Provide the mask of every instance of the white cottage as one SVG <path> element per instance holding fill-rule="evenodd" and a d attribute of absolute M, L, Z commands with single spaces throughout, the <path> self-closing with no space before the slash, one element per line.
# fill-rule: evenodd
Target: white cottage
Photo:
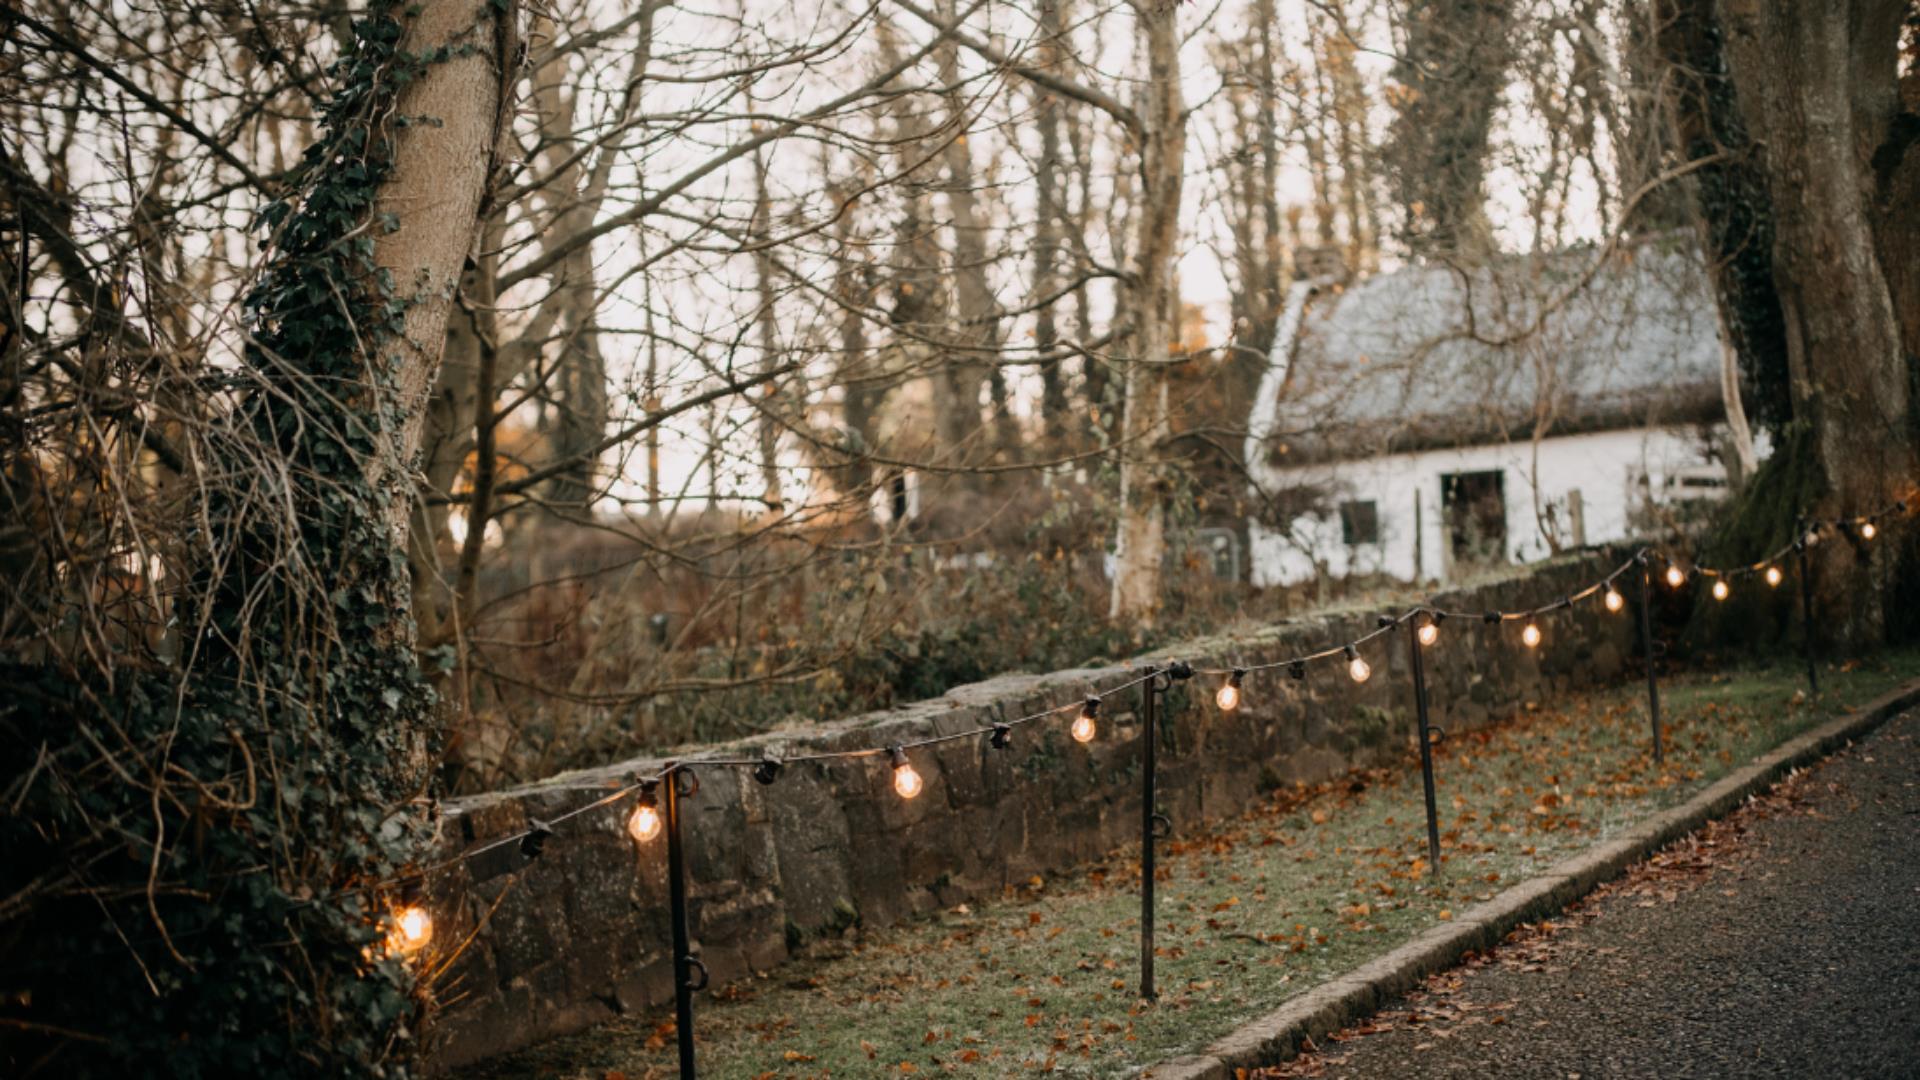
<path fill-rule="evenodd" d="M 1750 469 L 1753 452 L 1737 396 L 1723 392 L 1733 375 L 1704 271 L 1692 253 L 1643 247 L 1602 258 L 1593 251 L 1508 259 L 1475 271 L 1429 266 L 1404 269 L 1348 286 L 1329 280 L 1297 283 L 1289 296 L 1251 419 L 1246 455 L 1256 506 L 1306 508 L 1296 516 L 1271 511 L 1250 524 L 1252 580 L 1257 584 L 1291 584 L 1314 576 L 1383 573 L 1407 580 L 1451 580 L 1472 565 L 1537 560 L 1562 549 L 1620 539 L 1675 502 L 1724 494 L 1730 460 Z"/>

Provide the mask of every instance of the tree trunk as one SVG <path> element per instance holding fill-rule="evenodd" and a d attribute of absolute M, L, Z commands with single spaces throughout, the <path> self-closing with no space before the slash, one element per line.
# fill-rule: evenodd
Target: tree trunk
<path fill-rule="evenodd" d="M 1722 0 L 1656 0 L 1654 15 L 1658 50 L 1665 65 L 1665 93 L 1673 115 L 1673 141 L 1684 162 L 1719 156 L 1721 160 L 1699 167 L 1691 177 L 1703 253 L 1713 272 L 1714 291 L 1723 333 L 1738 353 L 1755 419 L 1778 439 L 1794 417 L 1787 365 L 1786 330 L 1773 274 L 1774 220 L 1766 173 L 1766 151 L 1752 141 L 1727 70 L 1726 43 L 1717 8 Z"/>
<path fill-rule="evenodd" d="M 1767 172 L 1775 219 L 1773 275 L 1782 303 L 1795 416 L 1808 424 L 1823 494 L 1813 511 L 1823 517 L 1872 513 L 1909 491 L 1915 468 L 1909 373 L 1891 292 L 1875 241 L 1873 203 L 1877 187 L 1870 163 L 1891 125 L 1887 110 L 1895 106 L 1896 46 L 1906 0 L 1850 0 L 1844 3 L 1779 5 L 1761 0 L 1727 0 L 1725 12 L 1730 68 L 1743 108 L 1768 148 Z M 1849 535 L 1826 540 L 1816 549 L 1826 590 L 1842 600 L 1829 605 L 1838 638 L 1865 644 L 1882 637 L 1886 613 L 1868 541 Z"/>
<path fill-rule="evenodd" d="M 1870 161 L 1874 181 L 1872 215 L 1881 264 L 1885 272 L 1910 371 L 1920 378 L 1920 5 L 1909 5 L 1905 28 L 1906 74 L 1874 110 L 1886 118 L 1875 135 Z M 1920 429 L 1914 430 L 1914 437 L 1920 440 Z"/>
<path fill-rule="evenodd" d="M 1406 217 L 1403 238 L 1413 254 L 1473 262 L 1490 253 L 1492 244 L 1485 218 L 1483 181 L 1491 122 L 1507 84 L 1507 71 L 1512 58 L 1512 0 L 1416 0 L 1406 18 L 1406 55 L 1395 65 L 1394 76 L 1403 88 L 1388 150 L 1396 189 Z"/>
<path fill-rule="evenodd" d="M 490 0 L 425 0 L 407 7 L 376 3 L 365 15 L 324 109 L 327 135 L 262 217 L 276 230 L 241 302 L 248 331 L 230 386 L 206 389 L 224 405 L 205 429 L 207 472 L 190 524 L 192 560 L 173 590 L 187 648 L 176 667 L 98 656 L 100 682 L 79 695 L 117 735 L 105 784 L 62 793 L 58 806 L 83 799 L 103 828 L 104 850 L 65 830 L 71 812 L 52 814 L 59 866 L 85 867 L 89 916 L 71 929 L 127 926 L 122 957 L 103 949 L 32 1002 L 52 1033 L 87 1032 L 58 1058 L 82 1076 L 123 1070 L 129 1061 L 169 1062 L 194 1075 L 256 1075 L 265 1061 L 311 1075 L 389 1075 L 380 1062 L 404 1042 L 412 977 L 371 962 L 369 882 L 396 880 L 425 847 L 435 718 L 416 656 L 404 568 L 416 454 L 459 283 L 484 207 L 515 64 L 515 6 Z"/>
<path fill-rule="evenodd" d="M 1093 226 L 1094 155 L 1084 109 L 1071 109 L 1066 116 L 1066 132 L 1073 163 L 1073 183 L 1077 196 L 1069 239 L 1083 260 L 1090 261 L 1085 244 Z M 1081 356 L 1082 382 L 1082 419 L 1068 430 L 1078 445 L 1084 435 L 1084 445 L 1105 445 L 1115 429 L 1110 366 L 1105 357 L 1083 352 Z M 1093 303 L 1089 288 L 1083 279 L 1074 290 L 1075 333 L 1082 340 L 1087 338 L 1093 325 Z"/>
<path fill-rule="evenodd" d="M 950 359 L 932 344 L 944 333 L 949 304 L 940 267 L 941 257 L 930 207 L 925 123 L 911 95 L 901 94 L 889 100 L 888 110 L 894 132 L 895 161 L 899 169 L 899 215 L 895 225 L 892 249 L 885 260 L 892 268 L 890 322 L 902 331 L 895 339 L 893 369 L 923 372 L 928 382 L 935 450 L 948 463 L 954 463 L 968 437 L 978 427 L 978 383 L 974 382 L 972 398 L 967 395 L 965 381 Z M 883 18 L 876 23 L 875 36 L 881 65 L 891 68 L 902 60 L 895 29 Z"/>
<path fill-rule="evenodd" d="M 1725 101 L 1732 102 L 1716 42 L 1702 42 L 1689 36 L 1686 16 L 1676 13 L 1674 0 L 1627 0 L 1623 7 L 1619 106 L 1609 113 L 1609 133 L 1615 147 L 1612 181 L 1622 201 L 1666 171 L 1691 157 L 1712 152 L 1689 146 L 1682 138 L 1683 93 L 1694 95 L 1686 104 L 1694 138 L 1706 131 L 1707 67 L 1682 59 L 1688 46 L 1712 45 L 1711 71 Z M 1642 197 L 1637 206 L 1622 209 L 1626 216 L 1617 224 L 1624 233 L 1639 239 L 1698 225 L 1693 209 L 1696 176 L 1666 183 Z M 1682 55 L 1668 56 L 1669 43 L 1680 46 Z"/>
<path fill-rule="evenodd" d="M 833 189 L 833 198 L 841 204 L 833 235 L 834 293 L 840 305 L 835 383 L 842 388 L 842 419 L 846 432 L 844 465 L 837 471 L 836 483 L 843 497 L 865 498 L 875 486 L 874 471 L 870 457 L 879 443 L 879 410 L 885 392 L 874 383 L 877 377 L 867 338 L 867 314 L 874 283 L 874 272 L 857 226 L 862 209 L 856 202 L 860 185 L 850 182 Z"/>
<path fill-rule="evenodd" d="M 577 513 L 586 511 L 602 486 L 596 475 L 599 463 L 595 448 L 606 436 L 610 408 L 607 389 L 607 372 L 596 321 L 599 294 L 590 245 L 582 244 L 562 264 L 560 295 L 563 299 L 560 322 L 562 350 L 557 372 L 561 391 L 558 420 L 553 441 L 554 459 L 570 461 L 565 471 L 551 481 L 549 500 L 556 507 Z M 562 216 L 564 235 L 591 227 L 592 218 L 576 209 Z"/>
<path fill-rule="evenodd" d="M 1178 4 L 1167 0 L 1136 0 L 1136 9 L 1145 38 L 1149 69 L 1141 117 L 1139 173 L 1141 184 L 1133 287 L 1134 347 L 1125 371 L 1125 443 L 1120 449 L 1120 504 L 1110 616 L 1148 626 L 1154 622 L 1159 604 L 1161 567 L 1165 552 L 1165 477 L 1158 458 L 1169 433 L 1170 351 L 1177 311 L 1176 246 L 1180 221 L 1186 125 L 1180 85 Z"/>
<path fill-rule="evenodd" d="M 393 131 L 392 175 L 376 197 L 375 215 L 391 215 L 398 228 L 375 232 L 374 258 L 407 302 L 402 331 L 390 349 L 398 374 L 393 405 L 403 420 L 386 453 L 375 458 L 371 480 L 399 492 L 410 480 L 410 469 L 421 438 L 427 399 L 438 373 L 449 315 L 473 243 L 504 128 L 506 101 L 518 49 L 513 14 L 500 12 L 491 0 L 425 0 L 409 9 L 416 13 L 407 21 L 404 46 L 416 56 L 447 48 L 448 58 L 430 64 L 427 77 L 412 80 L 398 93 L 397 115 L 432 118 L 433 122 L 408 124 Z M 411 491 L 393 499 L 390 520 L 397 548 L 405 550 Z"/>
<path fill-rule="evenodd" d="M 775 370 L 783 361 L 778 335 L 777 270 L 771 253 L 772 205 L 768 182 L 766 153 L 756 153 L 754 157 L 755 207 L 750 233 L 754 246 L 753 260 L 759 308 L 755 318 L 762 371 Z M 756 428 L 757 432 L 764 507 L 769 514 L 778 515 L 784 510 L 783 488 L 778 458 L 781 435 L 779 385 L 776 380 L 761 387 Z"/>
<path fill-rule="evenodd" d="M 1045 302 L 1035 313 L 1034 349 L 1037 356 L 1051 357 L 1058 346 L 1057 299 L 1048 299 L 1059 286 L 1058 269 L 1064 208 L 1064 172 L 1062 168 L 1062 102 L 1050 89 L 1034 85 L 1035 110 L 1040 131 L 1040 152 L 1035 175 L 1036 202 L 1032 284 L 1029 291 L 1035 302 Z M 1043 360 L 1039 370 L 1042 387 L 1042 416 L 1046 454 L 1056 453 L 1065 444 L 1068 399 L 1060 359 Z M 1035 46 L 1036 62 L 1043 70 L 1055 67 L 1064 53 L 1059 40 L 1065 34 L 1061 0 L 1040 0 L 1038 7 L 1039 40 Z"/>
<path fill-rule="evenodd" d="M 941 155 L 946 172 L 943 192 L 953 236 L 955 291 L 955 328 L 948 336 L 955 346 L 951 364 L 954 379 L 966 399 L 959 403 L 964 410 L 971 403 L 974 426 L 979 424 L 978 402 L 982 382 L 988 383 L 995 410 L 993 420 L 999 452 L 1011 454 L 1017 451 L 1017 428 L 1005 408 L 1006 391 L 998 370 L 999 305 L 988 281 L 987 231 L 977 204 L 973 162 L 967 134 L 969 96 L 961 87 L 958 44 L 949 40 L 936 51 L 939 83 L 947 89 L 948 118 Z M 939 9 L 949 22 L 958 18 L 952 0 L 944 0 Z"/>

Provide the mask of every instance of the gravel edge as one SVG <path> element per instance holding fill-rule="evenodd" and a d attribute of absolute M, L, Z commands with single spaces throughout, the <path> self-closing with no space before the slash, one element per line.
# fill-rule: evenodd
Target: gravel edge
<path fill-rule="evenodd" d="M 1560 862 L 1542 874 L 1511 887 L 1451 921 L 1432 927 L 1394 950 L 1300 996 L 1215 1041 L 1202 1054 L 1182 1056 L 1149 1066 L 1137 1074 L 1145 1080 L 1234 1080 L 1235 1070 L 1273 1065 L 1293 1056 L 1304 1042 L 1340 1030 L 1416 986 L 1426 976 L 1454 965 L 1465 953 L 1494 946 L 1519 925 L 1557 912 L 1603 883 L 1623 875 L 1630 866 L 1737 807 L 1748 798 L 1771 787 L 1784 773 L 1828 756 L 1920 702 L 1920 680 L 1913 680 L 1868 704 L 1795 737 L 1718 780 L 1683 803 L 1639 823 L 1616 838 Z"/>

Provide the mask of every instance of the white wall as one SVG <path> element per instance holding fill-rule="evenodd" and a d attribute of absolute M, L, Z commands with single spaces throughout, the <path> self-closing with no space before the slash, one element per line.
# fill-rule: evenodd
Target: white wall
<path fill-rule="evenodd" d="M 1709 464 L 1701 428 L 1630 429 L 1504 444 L 1412 453 L 1268 472 L 1269 481 L 1283 487 L 1305 483 L 1326 486 L 1334 503 L 1349 499 L 1372 499 L 1376 504 L 1380 529 L 1379 543 L 1345 545 L 1339 516 L 1297 518 L 1289 536 L 1251 523 L 1251 578 L 1255 585 L 1292 584 L 1315 576 L 1317 558 L 1332 576 L 1383 572 L 1405 580 L 1445 580 L 1449 537 L 1441 501 L 1442 474 L 1502 470 L 1508 558 L 1515 562 L 1537 561 L 1551 554 L 1536 509 L 1577 489 L 1584 505 L 1585 543 L 1602 543 L 1627 537 L 1629 508 L 1644 497 L 1629 489 L 1633 477 L 1649 472 L 1654 493 L 1663 493 L 1668 475 Z M 1415 497 L 1421 501 L 1421 566 L 1415 568 Z M 1562 542 L 1573 542 L 1563 511 L 1559 517 Z"/>

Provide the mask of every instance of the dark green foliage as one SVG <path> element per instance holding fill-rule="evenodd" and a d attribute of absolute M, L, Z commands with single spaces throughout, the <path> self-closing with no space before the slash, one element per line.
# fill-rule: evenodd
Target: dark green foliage
<path fill-rule="evenodd" d="M 1683 161 L 1713 160 L 1692 173 L 1709 264 L 1717 268 L 1713 278 L 1723 318 L 1741 364 L 1744 395 L 1757 422 L 1779 437 L 1793 420 L 1785 320 L 1773 273 L 1774 236 L 1773 207 L 1761 156 L 1765 151 L 1750 138 L 1727 66 L 1724 29 L 1714 2 L 1680 3 L 1664 0 L 1659 13 L 1661 49 L 1679 74 L 1674 103 Z"/>
<path fill-rule="evenodd" d="M 919 618 L 901 620 L 840 647 L 810 636 L 858 603 L 859 584 L 817 591 L 771 639 L 747 649 L 703 649 L 689 675 L 720 680 L 804 662 L 806 656 L 830 656 L 821 675 L 800 681 L 763 684 L 656 698 L 646 716 L 648 747 L 708 741 L 766 729 L 787 721 L 820 721 L 902 703 L 936 698 L 953 688 L 1011 672 L 1043 672 L 1107 662 L 1135 654 L 1143 645 L 1206 625 L 1218 612 L 1197 612 L 1143 642 L 1127 627 L 1083 614 L 1105 598 L 1089 591 L 1089 568 L 1046 559 L 1024 559 L 962 571 L 917 569 L 892 586 L 900 592 L 918 590 L 939 600 Z M 587 767 L 636 750 L 641 714 L 630 710 L 592 728 L 532 727 L 521 732 L 523 742 L 542 747 L 541 767 Z"/>
<path fill-rule="evenodd" d="M 393 492 L 368 478 L 401 422 L 392 391 L 397 364 L 379 350 L 398 330 L 406 302 L 373 263 L 373 202 L 386 172 L 394 94 L 425 65 L 398 52 L 402 28 L 393 5 L 376 4 L 340 65 L 322 141 L 308 150 L 297 184 L 262 214 L 272 254 L 245 304 L 250 341 L 226 411 L 213 423 L 202 500 L 186 543 L 199 561 L 175 608 L 180 657 L 164 662 L 103 635 L 79 648 L 0 658 L 0 737 L 17 749 L 5 769 L 0 960 L 6 994 L 5 1071 L 19 1076 L 43 1060 L 72 1076 L 400 1076 L 413 1012 L 412 976 L 399 959 L 380 959 L 381 917 L 396 897 L 366 886 L 397 876 L 417 853 L 425 822 L 411 800 L 431 736 L 432 697 L 413 657 L 403 562 L 387 523 Z"/>
<path fill-rule="evenodd" d="M 1795 425 L 1782 432 L 1780 443 L 1718 516 L 1718 524 L 1703 545 L 1699 557 L 1710 565 L 1735 565 L 1756 559 L 1793 540 L 1796 520 L 1810 509 L 1824 492 L 1810 432 L 1805 425 Z"/>
<path fill-rule="evenodd" d="M 1730 502 L 1720 509 L 1699 550 L 1700 561 L 1711 566 L 1746 566 L 1785 547 L 1794 539 L 1796 521 L 1818 500 L 1823 488 L 1805 424 L 1789 426 L 1781 442 Z M 1689 605 L 1674 597 L 1675 648 L 1684 654 L 1697 642 L 1712 642 L 1721 647 L 1752 648 L 1763 652 L 1800 647 L 1802 628 L 1798 605 L 1798 566 L 1790 555 L 1781 567 L 1786 577 L 1779 587 L 1769 587 L 1758 573 L 1729 580 L 1733 593 L 1727 601 L 1715 601 L 1706 582 L 1694 586 Z"/>
<path fill-rule="evenodd" d="M 1393 77 L 1403 88 L 1389 142 L 1382 152 L 1397 203 L 1407 210 L 1402 239 L 1415 255 L 1445 258 L 1474 257 L 1490 243 L 1481 234 L 1489 136 L 1514 53 L 1512 0 L 1417 0 L 1406 8 L 1406 53 L 1394 64 Z"/>

